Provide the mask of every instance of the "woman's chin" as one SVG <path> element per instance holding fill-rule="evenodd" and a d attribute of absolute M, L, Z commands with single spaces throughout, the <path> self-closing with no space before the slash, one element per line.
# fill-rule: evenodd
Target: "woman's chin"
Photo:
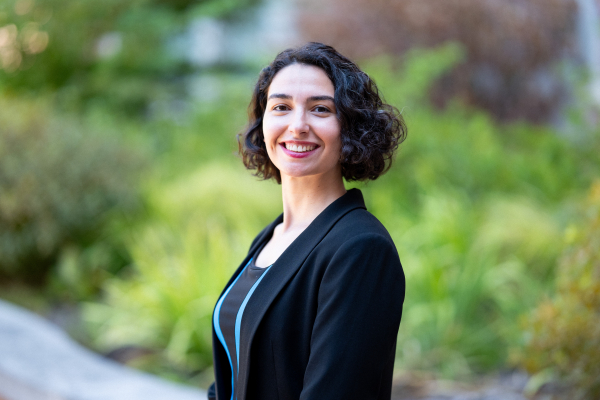
<path fill-rule="evenodd" d="M 280 170 L 281 175 L 283 180 L 284 176 L 289 179 L 297 179 L 308 178 L 312 176 L 316 175 L 316 173 L 310 171 L 300 170 L 302 171 L 295 170 L 289 171 L 282 171 Z"/>
<path fill-rule="evenodd" d="M 312 180 L 316 179 L 329 181 L 333 179 L 337 179 L 342 180 L 341 169 L 337 168 L 333 168 L 328 170 L 321 170 L 314 168 L 290 168 L 286 169 L 280 169 L 280 173 L 283 180 L 287 179 L 292 180 L 299 180 L 303 179 Z"/>

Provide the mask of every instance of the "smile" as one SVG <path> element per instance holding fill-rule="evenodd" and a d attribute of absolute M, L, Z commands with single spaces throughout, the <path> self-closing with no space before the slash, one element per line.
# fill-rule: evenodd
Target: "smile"
<path fill-rule="evenodd" d="M 301 145 L 290 143 L 284 143 L 285 148 L 291 151 L 296 152 L 303 153 L 301 152 L 306 152 L 314 150 L 317 146 L 318 145 Z"/>
<path fill-rule="evenodd" d="M 302 158 L 307 157 L 314 153 L 320 146 L 313 143 L 301 142 L 294 142 L 296 143 L 288 142 L 281 142 L 280 145 L 284 152 L 289 156 L 293 158 Z"/>

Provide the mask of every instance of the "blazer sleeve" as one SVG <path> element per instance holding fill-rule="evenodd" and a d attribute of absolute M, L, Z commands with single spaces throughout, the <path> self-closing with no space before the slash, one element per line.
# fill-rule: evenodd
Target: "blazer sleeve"
<path fill-rule="evenodd" d="M 401 319 L 405 290 L 405 279 L 396 249 L 390 238 L 382 235 L 369 233 L 357 236 L 341 245 L 332 258 L 324 273 L 318 295 L 318 309 L 311 337 L 310 355 L 305 373 L 301 400 L 334 399 L 376 399 L 381 390 L 390 390 L 398 329 Z"/>

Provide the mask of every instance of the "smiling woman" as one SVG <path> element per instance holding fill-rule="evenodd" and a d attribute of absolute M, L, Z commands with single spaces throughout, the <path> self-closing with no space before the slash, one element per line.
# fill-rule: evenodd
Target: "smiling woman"
<path fill-rule="evenodd" d="M 208 397 L 223 400 L 261 399 L 390 399 L 396 340 L 405 291 L 404 275 L 395 246 L 385 228 L 367 211 L 360 190 L 345 191 L 344 180 L 374 180 L 390 167 L 393 154 L 406 135 L 406 127 L 397 110 L 381 100 L 375 83 L 353 63 L 331 47 L 318 43 L 310 43 L 299 48 L 284 51 L 261 73 L 253 94 L 249 128 L 240 138 L 240 152 L 246 166 L 264 179 L 274 178 L 282 187 L 283 212 L 255 238 L 248 254 L 227 284 L 216 305 L 213 315 L 213 353 L 215 380 Z"/>

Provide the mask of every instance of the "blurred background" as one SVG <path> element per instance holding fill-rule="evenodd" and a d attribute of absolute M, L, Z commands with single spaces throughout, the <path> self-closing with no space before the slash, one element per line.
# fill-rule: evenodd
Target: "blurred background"
<path fill-rule="evenodd" d="M 396 367 L 399 375 L 466 381 L 507 371 L 522 371 L 528 378 L 525 392 L 532 397 L 551 382 L 569 398 L 600 399 L 600 48 L 599 1 L 595 0 L 59 0 L 0 0 L 0 298 L 44 315 L 85 346 L 125 364 L 174 380 L 205 388 L 212 382 L 211 315 L 216 299 L 257 232 L 281 212 L 280 190 L 275 183 L 257 181 L 239 162 L 235 135 L 246 126 L 246 111 L 258 73 L 280 50 L 312 40 L 328 43 L 353 59 L 376 80 L 386 100 L 400 109 L 410 130 L 391 170 L 375 182 L 360 186 L 370 211 L 382 221 L 395 240 L 407 277 L 406 303 L 398 340 Z"/>

